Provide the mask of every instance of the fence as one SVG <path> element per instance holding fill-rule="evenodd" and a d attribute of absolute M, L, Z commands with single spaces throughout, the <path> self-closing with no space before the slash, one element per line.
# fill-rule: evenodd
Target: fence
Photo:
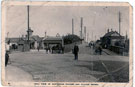
<path fill-rule="evenodd" d="M 121 47 L 117 46 L 110 46 L 109 49 L 110 50 L 118 54 L 124 55 L 128 55 L 128 48 Z"/>

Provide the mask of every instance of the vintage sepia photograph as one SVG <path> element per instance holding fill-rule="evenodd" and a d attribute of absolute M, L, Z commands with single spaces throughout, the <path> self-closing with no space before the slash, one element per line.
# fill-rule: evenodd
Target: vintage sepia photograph
<path fill-rule="evenodd" d="M 128 83 L 130 79 L 130 42 L 131 38 L 130 19 L 130 8 L 129 4 L 124 6 L 116 5 L 111 6 L 111 4 L 105 5 L 81 5 L 77 4 L 73 5 L 42 5 L 25 4 L 19 5 L 5 4 L 4 9 L 4 29 L 3 40 L 4 48 L 2 49 L 4 53 L 3 64 L 3 68 L 5 72 L 5 81 L 9 82 L 95 82 L 124 83 Z"/>

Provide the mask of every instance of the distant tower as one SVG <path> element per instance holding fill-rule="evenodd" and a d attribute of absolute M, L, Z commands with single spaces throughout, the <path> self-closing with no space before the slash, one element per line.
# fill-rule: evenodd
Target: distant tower
<path fill-rule="evenodd" d="M 86 26 L 84 26 L 84 38 L 86 42 Z"/>
<path fill-rule="evenodd" d="M 80 35 L 80 39 L 81 37 L 81 31 L 79 31 Z"/>
<path fill-rule="evenodd" d="M 74 34 L 74 19 L 72 19 L 72 34 Z"/>
<path fill-rule="evenodd" d="M 93 37 L 93 29 L 92 31 L 92 35 L 91 33 L 92 37 L 92 42 L 94 40 Z"/>
<path fill-rule="evenodd" d="M 127 30 L 126 32 L 126 41 L 128 39 Z"/>
<path fill-rule="evenodd" d="M 28 27 L 27 32 L 28 43 L 29 45 L 29 40 L 32 35 L 33 31 L 29 26 L 29 4 L 27 7 L 27 11 L 28 15 L 27 13 L 28 17 L 27 15 L 28 19 L 27 22 L 28 24 L 27 29 Z"/>
<path fill-rule="evenodd" d="M 109 33 L 109 27 L 107 30 L 107 33 Z"/>
<path fill-rule="evenodd" d="M 27 20 L 28 24 L 28 28 L 27 32 L 28 42 L 29 44 L 29 4 L 27 7 L 27 14 L 28 12 L 27 16 L 28 14 L 27 18 L 28 16 L 28 22 Z"/>
<path fill-rule="evenodd" d="M 83 26 L 83 17 L 81 17 L 81 32 L 80 36 L 82 40 L 83 36 L 82 38 L 83 34 L 82 36 Z"/>
<path fill-rule="evenodd" d="M 121 34 L 121 13 L 119 11 L 119 34 Z"/>

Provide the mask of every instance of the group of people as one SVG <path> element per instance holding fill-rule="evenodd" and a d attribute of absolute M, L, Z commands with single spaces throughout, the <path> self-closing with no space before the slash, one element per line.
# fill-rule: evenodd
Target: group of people
<path fill-rule="evenodd" d="M 89 47 L 94 49 L 95 54 L 98 54 L 98 52 L 101 56 L 102 54 L 102 47 L 100 43 L 98 42 L 94 43 L 89 43 Z"/>
<path fill-rule="evenodd" d="M 102 54 L 102 46 L 98 43 L 93 44 L 95 43 L 91 44 L 89 44 L 90 48 L 93 48 L 95 53 L 98 54 L 98 52 L 101 56 Z M 77 44 L 75 43 L 74 47 L 72 51 L 74 55 L 74 59 L 77 60 L 78 60 L 78 56 L 79 48 Z"/>
<path fill-rule="evenodd" d="M 101 56 L 102 54 L 102 49 L 101 45 L 97 43 L 95 46 L 95 53 L 98 54 L 98 52 Z"/>
<path fill-rule="evenodd" d="M 90 42 L 89 45 L 89 47 L 94 49 L 95 45 L 94 43 Z"/>
<path fill-rule="evenodd" d="M 46 53 L 54 53 L 55 52 L 60 53 L 64 53 L 64 46 L 63 48 L 61 44 L 57 44 L 57 45 L 52 46 L 54 45 L 48 45 L 44 48 L 46 51 Z"/>

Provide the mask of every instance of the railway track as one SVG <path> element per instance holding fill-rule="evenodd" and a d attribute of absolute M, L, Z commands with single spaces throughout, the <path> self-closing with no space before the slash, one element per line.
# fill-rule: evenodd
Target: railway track
<path fill-rule="evenodd" d="M 112 74 L 112 72 L 110 72 L 108 68 L 102 60 L 100 60 L 100 58 L 98 56 L 99 62 L 102 62 L 101 63 L 104 68 L 106 73 L 109 77 L 111 80 L 111 82 L 115 82 L 115 80 Z M 99 80 L 100 80 L 100 79 L 99 78 Z"/>
<path fill-rule="evenodd" d="M 106 77 L 110 78 L 109 80 L 110 80 L 109 82 L 118 82 L 115 80 L 115 77 L 113 76 L 114 73 L 121 72 L 121 70 L 128 66 L 128 64 L 126 64 L 121 67 L 118 68 L 118 69 L 111 71 L 109 70 L 109 67 L 107 67 L 107 65 L 104 63 L 105 62 L 100 59 L 100 56 L 97 56 L 98 59 L 98 62 L 101 64 L 101 63 L 104 69 L 106 74 L 102 75 L 101 77 L 98 78 L 98 81 L 100 81 L 102 79 Z M 106 53 L 106 55 L 111 55 L 103 51 L 104 53 Z M 92 72 L 94 68 L 92 64 Z M 95 53 L 93 52 L 93 56 Z M 92 60 L 93 63 L 94 64 L 94 61 Z M 92 52 L 92 49 L 91 49 L 91 52 Z M 93 59 L 93 58 L 92 58 Z"/>

